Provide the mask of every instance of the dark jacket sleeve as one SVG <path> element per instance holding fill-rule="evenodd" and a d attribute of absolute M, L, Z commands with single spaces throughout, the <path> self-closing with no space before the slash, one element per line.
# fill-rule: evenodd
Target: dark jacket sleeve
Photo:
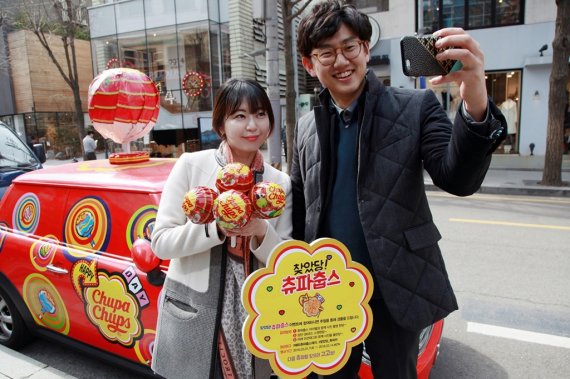
<path fill-rule="evenodd" d="M 452 194 L 460 196 L 467 196 L 473 194 L 480 188 L 491 162 L 492 153 L 506 136 L 506 121 L 496 106 L 489 100 L 490 114 L 486 123 L 481 125 L 467 122 L 459 108 L 452 129 L 448 125 L 447 116 L 432 92 L 428 91 L 424 99 L 421 112 L 422 134 L 421 151 L 424 167 L 431 177 L 435 185 Z"/>
<path fill-rule="evenodd" d="M 292 184 L 293 202 L 293 227 L 292 238 L 298 240 L 304 240 L 305 222 L 305 213 L 304 182 L 300 165 L 299 156 L 299 150 L 302 146 L 299 146 L 299 125 L 298 122 L 295 129 L 293 146 L 292 153 L 293 153 L 290 174 Z"/>

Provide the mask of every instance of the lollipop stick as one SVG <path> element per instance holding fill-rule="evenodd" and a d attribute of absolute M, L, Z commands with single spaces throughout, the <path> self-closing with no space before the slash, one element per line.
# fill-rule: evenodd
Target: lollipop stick
<path fill-rule="evenodd" d="M 230 246 L 233 248 L 237 247 L 236 246 L 237 240 L 236 236 L 231 236 L 230 239 Z"/>

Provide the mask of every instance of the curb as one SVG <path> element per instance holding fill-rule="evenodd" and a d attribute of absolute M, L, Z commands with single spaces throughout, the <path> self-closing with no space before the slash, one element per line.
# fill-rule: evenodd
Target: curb
<path fill-rule="evenodd" d="M 570 197 L 570 187 L 545 187 L 543 188 L 534 186 L 532 187 L 520 187 L 498 186 L 488 186 L 482 185 L 477 193 L 486 194 L 518 195 L 529 196 L 567 197 Z M 424 183 L 426 191 L 435 191 L 444 192 L 443 190 L 431 183 Z"/>

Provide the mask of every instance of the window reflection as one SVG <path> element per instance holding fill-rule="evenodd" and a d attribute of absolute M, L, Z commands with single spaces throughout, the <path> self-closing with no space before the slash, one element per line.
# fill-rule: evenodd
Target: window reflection
<path fill-rule="evenodd" d="M 185 111 L 193 112 L 211 110 L 212 108 L 212 81 L 210 67 L 210 46 L 208 28 L 207 24 L 197 25 L 194 24 L 179 28 L 178 60 L 169 60 L 169 67 L 179 69 L 181 74 L 181 87 L 184 94 L 183 105 Z"/>
<path fill-rule="evenodd" d="M 439 0 L 423 0 L 423 20 L 424 30 L 419 32 L 425 33 L 429 33 L 439 29 L 439 12 L 440 14 L 439 5 Z"/>
<path fill-rule="evenodd" d="M 442 14 L 443 18 L 443 27 L 464 27 L 465 7 L 464 5 L 465 1 L 463 0 L 443 0 L 443 10 Z"/>
<path fill-rule="evenodd" d="M 492 9 L 491 0 L 469 0 L 469 10 L 468 25 L 472 28 L 483 27 L 492 25 L 491 21 Z"/>
<path fill-rule="evenodd" d="M 521 8 L 521 2 L 518 0 L 513 0 L 505 1 L 507 0 L 497 2 L 497 24 L 502 25 L 510 25 L 515 24 L 519 22 L 519 16 Z"/>
<path fill-rule="evenodd" d="M 91 41 L 92 48 L 94 60 L 95 74 L 96 75 L 116 64 L 115 62 L 118 62 L 118 45 L 116 40 L 113 36 L 113 38 L 105 38 Z"/>
<path fill-rule="evenodd" d="M 119 55 L 118 62 L 115 62 L 115 65 L 110 65 L 110 68 L 122 67 L 131 68 L 147 73 L 149 72 L 149 55 L 146 48 L 146 40 L 144 32 L 143 31 L 137 32 L 120 35 L 118 41 Z"/>

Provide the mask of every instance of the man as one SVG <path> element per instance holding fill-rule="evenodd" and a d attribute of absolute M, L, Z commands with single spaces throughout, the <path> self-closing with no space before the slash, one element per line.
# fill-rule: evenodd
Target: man
<path fill-rule="evenodd" d="M 97 158 L 95 153 L 97 145 L 97 141 L 93 139 L 94 132 L 90 130 L 89 130 L 83 140 L 84 156 L 84 161 L 91 160 L 96 160 Z"/>
<path fill-rule="evenodd" d="M 291 174 L 293 189 L 293 237 L 310 242 L 320 237 L 334 237 L 346 245 L 354 260 L 364 264 L 373 275 L 375 288 L 370 303 L 373 314 L 372 330 L 365 342 L 375 378 L 415 378 L 420 330 L 458 309 L 437 242 L 441 237 L 433 222 L 425 192 L 423 174 L 424 167 L 439 188 L 460 196 L 470 195 L 479 189 L 490 163 L 492 152 L 504 138 L 506 124 L 497 107 L 488 100 L 484 78 L 483 54 L 476 42 L 460 28 L 438 30 L 438 47 L 456 47 L 438 55 L 438 59 L 461 60 L 463 69 L 431 81 L 435 85 L 453 81 L 458 83 L 463 101 L 453 126 L 432 91 L 399 89 L 383 86 L 366 66 L 370 58 L 369 43 L 372 30 L 367 16 L 337 0 L 326 0 L 316 6 L 299 24 L 297 41 L 303 65 L 310 75 L 317 77 L 325 89 L 320 94 L 320 105 L 300 119 L 296 128 Z M 331 378 L 356 378 L 361 359 L 362 345 L 354 348 L 346 365 Z"/>

